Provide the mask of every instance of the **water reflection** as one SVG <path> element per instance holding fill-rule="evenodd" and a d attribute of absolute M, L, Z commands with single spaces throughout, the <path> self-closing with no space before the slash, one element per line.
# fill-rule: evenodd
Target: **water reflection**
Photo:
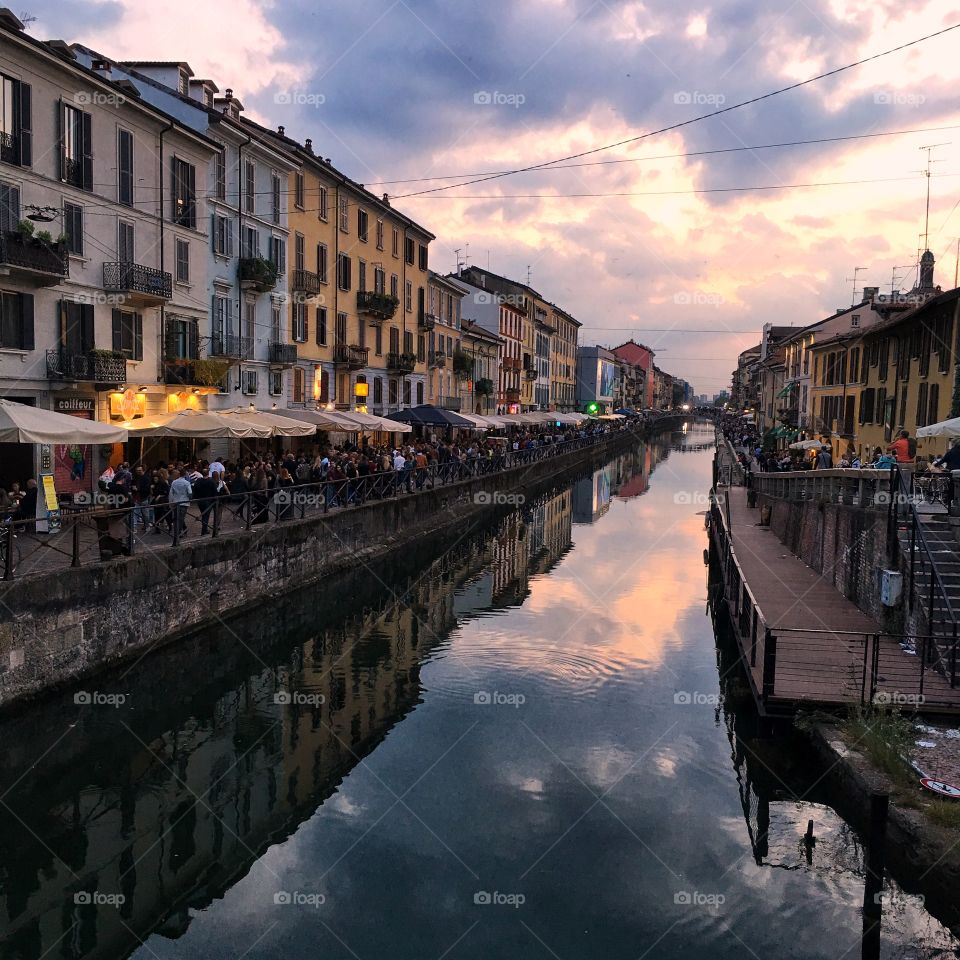
<path fill-rule="evenodd" d="M 749 710 L 704 614 L 703 524 L 695 506 L 676 502 L 676 489 L 705 490 L 710 474 L 705 427 L 647 444 L 531 502 L 448 550 L 424 541 L 399 558 L 255 611 L 98 682 L 97 690 L 127 695 L 121 708 L 79 708 L 68 696 L 0 725 L 4 817 L 0 818 L 0 958 L 175 958 L 199 956 L 439 956 L 470 929 L 450 957 L 526 956 L 541 949 L 519 921 L 552 943 L 561 956 L 683 957 L 699 946 L 718 958 L 744 952 L 715 914 L 678 911 L 672 896 L 715 868 L 738 934 L 765 956 L 754 937 L 778 942 L 769 900 L 787 923 L 806 923 L 805 957 L 832 956 L 823 931 L 849 922 L 863 863 L 855 833 L 834 813 L 826 786 L 810 797 L 800 790 L 810 759 L 757 738 Z M 473 896 L 486 886 L 525 891 L 532 909 L 520 915 L 476 915 Z M 945 930 L 909 901 L 896 942 L 947 943 Z M 678 706 L 677 690 L 713 691 L 724 677 L 723 697 L 707 713 Z M 285 909 L 278 894 L 305 890 L 327 899 L 323 912 Z M 799 843 L 808 818 L 816 820 L 818 842 L 810 858 Z M 523 695 L 524 709 L 483 709 L 495 696 Z M 770 875 L 813 878 L 812 888 L 773 886 Z"/>

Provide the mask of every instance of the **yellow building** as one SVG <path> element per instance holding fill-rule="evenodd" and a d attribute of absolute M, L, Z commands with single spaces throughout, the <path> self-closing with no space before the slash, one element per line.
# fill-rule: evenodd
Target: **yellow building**
<path fill-rule="evenodd" d="M 428 307 L 426 320 L 427 402 L 454 411 L 461 410 L 462 401 L 459 390 L 459 381 L 469 374 L 461 356 L 461 305 L 467 289 L 452 280 L 430 271 L 428 282 Z"/>
<path fill-rule="evenodd" d="M 385 414 L 426 401 L 428 366 L 427 336 L 431 312 L 428 305 L 428 248 L 435 235 L 391 206 L 388 200 L 374 195 L 314 153 L 310 139 L 302 145 L 280 132 L 258 129 L 274 138 L 301 166 L 290 177 L 289 229 L 291 246 L 288 261 L 290 300 L 288 316 L 295 353 L 279 358 L 294 368 L 288 403 Z"/>
<path fill-rule="evenodd" d="M 860 400 L 858 409 L 857 446 L 862 456 L 876 447 L 886 448 L 903 428 L 914 438 L 919 427 L 958 415 L 957 404 L 956 345 L 960 307 L 960 289 L 939 293 L 931 289 L 928 299 L 919 306 L 884 310 L 887 316 L 864 332 L 862 339 Z M 918 442 L 918 455 L 933 456 L 945 452 L 945 440 L 936 439 Z"/>
<path fill-rule="evenodd" d="M 576 359 L 580 322 L 558 307 L 553 305 L 551 323 L 555 331 L 551 334 L 550 347 L 550 404 L 553 409 L 562 412 L 570 412 L 576 410 Z"/>
<path fill-rule="evenodd" d="M 811 371 L 809 386 L 811 415 L 808 434 L 830 443 L 834 464 L 852 448 L 862 458 L 863 450 L 858 448 L 859 438 L 856 412 L 860 408 L 861 379 L 863 372 L 863 335 L 858 333 L 836 335 L 826 340 L 811 343 L 806 350 L 810 357 Z"/>

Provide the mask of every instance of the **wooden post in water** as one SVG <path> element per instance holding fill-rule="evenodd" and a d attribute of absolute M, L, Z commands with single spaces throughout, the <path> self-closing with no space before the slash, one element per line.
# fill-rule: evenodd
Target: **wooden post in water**
<path fill-rule="evenodd" d="M 880 937 L 882 917 L 882 892 L 885 863 L 885 839 L 889 797 L 887 793 L 873 792 L 871 796 L 871 800 L 863 907 L 862 957 L 866 960 L 876 960 L 880 955 Z"/>

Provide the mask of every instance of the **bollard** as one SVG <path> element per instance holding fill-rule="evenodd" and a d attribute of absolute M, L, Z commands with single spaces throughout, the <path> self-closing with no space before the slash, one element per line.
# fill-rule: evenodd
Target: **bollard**
<path fill-rule="evenodd" d="M 11 580 L 13 576 L 14 535 L 14 527 L 12 522 L 7 524 L 5 538 L 6 540 L 5 551 L 4 574 L 3 579 L 7 581 Z"/>

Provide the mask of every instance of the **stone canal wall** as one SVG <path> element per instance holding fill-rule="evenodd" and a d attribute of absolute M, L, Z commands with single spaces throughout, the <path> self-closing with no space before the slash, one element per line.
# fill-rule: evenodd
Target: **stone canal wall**
<path fill-rule="evenodd" d="M 595 467 L 638 442 L 643 435 L 625 430 L 603 442 L 565 455 L 385 501 L 374 501 L 342 511 L 154 550 L 106 563 L 68 569 L 0 584 L 0 710 L 45 691 L 67 685 L 193 632 L 229 612 L 236 612 L 346 569 L 361 578 L 374 575 L 365 564 L 393 553 L 398 561 L 423 538 L 448 532 L 449 547 L 507 509 L 519 493 L 530 498 L 581 471 Z M 659 430 L 670 430 L 670 422 L 660 422 Z"/>

